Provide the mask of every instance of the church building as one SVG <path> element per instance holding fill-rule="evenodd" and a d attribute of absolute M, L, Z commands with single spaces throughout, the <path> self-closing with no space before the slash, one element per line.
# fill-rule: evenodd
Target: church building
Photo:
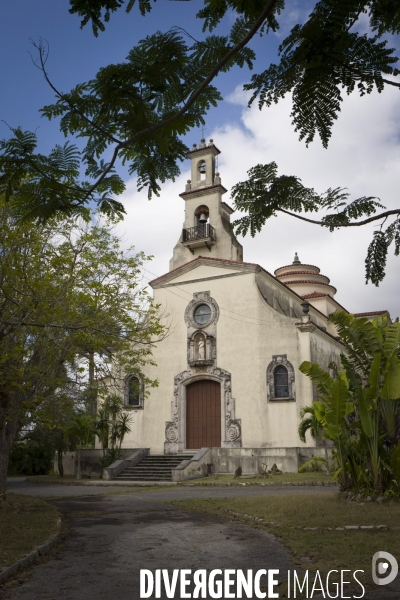
<path fill-rule="evenodd" d="M 233 473 L 239 465 L 244 473 L 257 473 L 261 466 L 267 464 L 269 469 L 274 463 L 283 471 L 297 471 L 299 466 L 314 455 L 324 456 L 324 448 L 309 437 L 305 444 L 300 441 L 298 431 L 301 409 L 312 403 L 315 394 L 311 381 L 298 370 L 303 361 L 318 362 L 325 370 L 332 361 L 338 362 L 343 348 L 328 317 L 333 311 L 344 308 L 335 300 L 336 289 L 316 265 L 302 264 L 296 253 L 292 263 L 278 268 L 273 275 L 259 265 L 243 261 L 243 249 L 231 229 L 230 220 L 233 210 L 222 198 L 227 192 L 216 169 L 216 158 L 221 152 L 210 139 L 208 145 L 203 138 L 198 148 L 195 144 L 187 156 L 191 162 L 191 178 L 180 196 L 185 204 L 185 220 L 170 262 L 170 271 L 149 283 L 154 291 L 154 300 L 168 316 L 169 333 L 152 354 L 157 366 L 146 367 L 147 376 L 159 380 L 159 386 L 145 392 L 143 384 L 128 373 L 125 379 L 125 405 L 132 414 L 131 433 L 125 437 L 124 447 L 147 449 L 150 455 L 172 455 L 185 459 L 173 472 L 173 479 L 178 480 L 199 476 L 207 468 L 214 473 Z M 380 313 L 370 313 L 371 318 Z"/>

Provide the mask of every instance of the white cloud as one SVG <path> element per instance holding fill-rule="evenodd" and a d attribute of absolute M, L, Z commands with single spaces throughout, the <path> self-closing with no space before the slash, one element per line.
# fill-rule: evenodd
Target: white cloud
<path fill-rule="evenodd" d="M 219 158 L 219 168 L 224 186 L 229 190 L 236 182 L 246 178 L 246 170 L 258 163 L 277 162 L 280 173 L 298 175 L 306 185 L 322 192 L 329 187 L 347 187 L 354 198 L 364 195 L 377 195 L 388 208 L 398 207 L 398 167 L 400 160 L 400 118 L 398 114 L 398 90 L 387 89 L 380 95 L 375 93 L 361 99 L 355 95 L 345 98 L 328 150 L 323 149 L 318 139 L 308 149 L 293 130 L 290 117 L 291 105 L 289 98 L 260 112 L 255 104 L 247 109 L 247 97 L 238 88 L 229 100 L 243 106 L 242 122 L 223 124 L 210 135 L 222 152 Z M 379 288 L 369 285 L 365 287 L 364 260 L 374 227 L 351 228 L 333 233 L 282 215 L 269 221 L 258 236 L 241 240 L 244 246 L 244 260 L 258 263 L 271 272 L 280 266 L 291 262 L 296 250 L 302 262 L 318 265 L 338 289 L 336 299 L 351 311 L 358 312 L 388 308 L 394 317 L 400 314 L 398 299 L 400 288 L 400 258 L 389 257 L 386 278 Z M 148 202 L 145 193 L 138 194 L 131 181 L 123 198 L 128 214 L 120 229 L 124 230 L 126 241 L 156 258 L 148 268 L 158 276 L 168 270 L 168 261 L 179 236 L 183 220 L 184 202 L 179 196 L 190 174 L 187 169 L 174 184 L 170 182 L 163 186 L 161 197 Z M 229 203 L 229 192 L 224 199 Z"/>
<path fill-rule="evenodd" d="M 275 34 L 279 38 L 284 38 L 289 35 L 290 32 L 293 27 L 298 24 L 304 24 L 308 18 L 315 3 L 304 1 L 306 0 L 291 0 L 282 12 L 281 16 L 276 17 L 280 27 Z"/>

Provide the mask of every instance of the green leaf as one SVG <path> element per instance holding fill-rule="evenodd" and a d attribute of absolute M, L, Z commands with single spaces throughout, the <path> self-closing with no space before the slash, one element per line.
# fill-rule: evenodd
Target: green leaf
<path fill-rule="evenodd" d="M 390 360 L 385 379 L 381 395 L 383 399 L 391 400 L 400 399 L 400 364 L 399 360 L 395 354 Z"/>
<path fill-rule="evenodd" d="M 369 400 L 365 390 L 361 388 L 358 394 L 358 409 L 360 417 L 362 429 L 365 435 L 370 438 L 373 436 L 374 432 L 372 416 L 373 406 Z"/>
<path fill-rule="evenodd" d="M 309 377 L 317 388 L 319 393 L 323 396 L 329 393 L 333 380 L 329 374 L 325 371 L 317 364 L 311 363 L 309 361 L 305 361 L 298 367 L 301 372 Z"/>
<path fill-rule="evenodd" d="M 371 409 L 373 408 L 376 403 L 378 399 L 379 393 L 380 380 L 381 372 L 381 354 L 374 354 L 370 369 L 369 382 L 369 386 L 366 392 L 366 401 Z"/>
<path fill-rule="evenodd" d="M 395 322 L 387 329 L 384 345 L 384 354 L 387 362 L 384 374 L 384 379 L 385 377 L 382 393 L 382 398 L 387 400 L 400 398 L 400 364 L 398 356 L 400 345 L 400 323 Z"/>
<path fill-rule="evenodd" d="M 349 397 L 347 382 L 344 377 L 332 381 L 329 390 L 329 394 L 325 399 L 325 416 L 328 432 L 332 439 L 336 439 L 342 434 L 344 424 L 344 418 L 354 410 L 354 406 Z"/>

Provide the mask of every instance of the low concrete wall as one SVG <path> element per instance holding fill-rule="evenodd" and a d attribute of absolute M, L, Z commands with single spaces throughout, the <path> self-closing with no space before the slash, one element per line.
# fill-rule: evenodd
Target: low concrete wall
<path fill-rule="evenodd" d="M 175 469 L 172 469 L 172 481 L 176 482 L 204 477 L 207 472 L 207 464 L 212 463 L 212 449 L 208 448 L 203 448 L 197 452 L 191 459 L 182 461 Z"/>
<path fill-rule="evenodd" d="M 127 467 L 133 467 L 149 454 L 150 448 L 145 448 L 143 449 L 137 449 L 124 459 L 118 460 L 113 463 L 108 467 L 103 470 L 103 480 L 112 480 L 116 478 L 119 473 L 123 471 Z"/>
<path fill-rule="evenodd" d="M 81 474 L 82 478 L 101 478 L 102 474 L 102 468 L 99 462 L 103 455 L 102 449 L 86 449 L 80 451 L 81 455 Z M 76 475 L 77 473 L 78 451 L 65 453 L 63 457 L 64 475 Z M 124 448 L 121 450 L 123 458 L 130 456 L 136 449 L 134 448 Z M 54 464 L 54 469 L 55 473 L 58 473 L 57 457 L 55 457 Z"/>
<path fill-rule="evenodd" d="M 178 467 L 172 470 L 172 480 L 176 482 L 202 477 L 207 473 L 207 465 L 212 463 L 212 474 L 234 473 L 240 465 L 243 474 L 257 474 L 262 464 L 267 464 L 269 470 L 274 463 L 282 472 L 297 472 L 299 467 L 306 462 L 311 460 L 313 456 L 325 458 L 325 446 L 316 447 L 288 448 L 203 448 L 196 453 L 192 459 L 183 461 Z M 89 450 L 81 450 L 81 474 L 83 478 L 100 478 L 103 474 L 99 460 L 103 455 L 102 449 L 91 449 Z M 114 478 L 129 464 L 125 461 L 130 460 L 129 466 L 133 466 L 149 454 L 149 449 L 143 449 L 123 448 L 122 453 L 123 459 L 112 464 L 108 469 L 112 469 L 104 477 Z M 77 452 L 70 452 L 63 455 L 64 475 L 75 475 L 77 471 Z M 58 473 L 57 460 L 54 460 L 54 470 Z M 331 447 L 327 448 L 329 459 L 331 456 Z"/>
<path fill-rule="evenodd" d="M 68 452 L 64 454 L 62 459 L 63 463 L 64 473 L 65 475 L 69 475 L 71 476 L 75 474 L 75 452 Z M 54 465 L 53 469 L 55 473 L 59 474 L 58 465 L 58 460 L 56 455 L 54 461 Z"/>
<path fill-rule="evenodd" d="M 240 465 L 243 474 L 258 474 L 259 468 L 267 464 L 269 470 L 274 463 L 282 472 L 297 472 L 299 464 L 299 448 L 240 448 L 236 449 L 220 448 L 214 448 L 212 452 L 212 461 L 213 465 L 212 472 L 216 474 L 223 473 L 228 473 L 233 474 Z"/>
<path fill-rule="evenodd" d="M 260 468 L 267 464 L 269 469 L 275 464 L 281 472 L 292 473 L 297 473 L 300 466 L 315 456 L 325 457 L 325 449 L 320 447 L 306 448 L 296 448 L 240 448 L 236 449 L 218 448 L 212 449 L 212 461 L 213 465 L 212 470 L 213 474 L 224 473 L 228 473 L 233 474 L 240 465 L 243 474 L 257 474 Z"/>
<path fill-rule="evenodd" d="M 176 468 L 172 470 L 172 480 L 176 482 L 202 477 L 207 473 L 207 465 L 211 465 L 211 474 L 233 474 L 240 465 L 243 474 L 258 474 L 260 468 L 266 464 L 269 470 L 274 464 L 284 473 L 297 473 L 300 466 L 314 457 L 312 456 L 325 458 L 325 447 L 299 448 L 290 448 L 204 448 L 195 454 L 192 459 L 184 461 Z"/>

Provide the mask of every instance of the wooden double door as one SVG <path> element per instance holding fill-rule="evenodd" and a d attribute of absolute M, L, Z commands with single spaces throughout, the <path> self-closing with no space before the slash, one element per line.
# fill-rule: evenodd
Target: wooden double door
<path fill-rule="evenodd" d="M 211 380 L 200 380 L 186 386 L 186 449 L 199 449 L 203 447 L 221 447 L 221 392 L 219 383 Z"/>

